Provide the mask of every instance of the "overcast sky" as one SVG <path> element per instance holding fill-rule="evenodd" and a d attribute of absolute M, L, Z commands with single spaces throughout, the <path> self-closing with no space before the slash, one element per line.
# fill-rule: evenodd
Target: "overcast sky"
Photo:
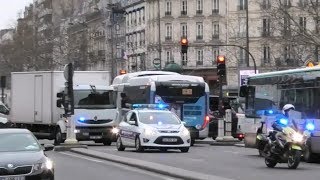
<path fill-rule="evenodd" d="M 0 29 L 3 29 L 11 27 L 15 24 L 16 24 L 16 22 L 18 15 L 19 12 L 23 12 L 25 6 L 26 6 L 33 2 L 33 0 L 0 0 Z"/>

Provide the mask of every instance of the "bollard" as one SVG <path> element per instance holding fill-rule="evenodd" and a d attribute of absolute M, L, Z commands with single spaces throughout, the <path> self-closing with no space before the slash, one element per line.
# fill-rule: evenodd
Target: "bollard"
<path fill-rule="evenodd" d="M 223 119 L 219 119 L 218 126 L 218 137 L 216 139 L 217 142 L 233 142 L 237 141 L 236 139 L 232 137 L 232 112 L 229 108 L 228 110 L 227 108 L 225 116 L 225 120 Z"/>
<path fill-rule="evenodd" d="M 78 142 L 76 138 L 75 129 L 75 123 L 73 119 L 69 117 L 70 118 L 68 122 L 67 131 L 67 138 L 65 142 L 65 144 L 77 144 Z"/>

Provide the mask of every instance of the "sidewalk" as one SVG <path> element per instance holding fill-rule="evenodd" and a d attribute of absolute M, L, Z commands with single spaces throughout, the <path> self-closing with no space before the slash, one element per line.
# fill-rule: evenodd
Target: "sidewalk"
<path fill-rule="evenodd" d="M 91 157 L 105 160 L 127 165 L 145 170 L 177 178 L 179 178 L 187 180 L 232 180 L 230 179 L 229 179 L 217 176 L 200 173 L 170 166 L 165 165 L 141 160 L 124 157 L 119 156 L 105 153 L 93 150 L 80 148 L 74 148 L 76 149 L 71 149 L 70 152 L 71 152 Z"/>

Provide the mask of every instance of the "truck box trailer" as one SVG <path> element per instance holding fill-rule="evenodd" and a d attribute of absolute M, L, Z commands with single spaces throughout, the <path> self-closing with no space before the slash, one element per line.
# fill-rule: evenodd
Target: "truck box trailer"
<path fill-rule="evenodd" d="M 59 141 L 58 144 L 64 141 L 66 133 L 66 120 L 62 115 L 64 112 L 63 108 L 57 107 L 57 93 L 58 93 L 64 90 L 66 80 L 65 79 L 62 71 L 42 71 L 38 72 L 12 72 L 11 77 L 12 84 L 11 91 L 11 108 L 10 119 L 17 127 L 28 128 L 39 138 L 54 139 Z M 108 109 L 91 107 L 82 107 L 75 111 L 75 114 L 69 119 L 76 121 L 76 125 L 80 129 L 85 129 L 89 132 L 87 129 L 94 129 L 99 132 L 98 128 L 113 127 L 115 117 L 102 117 L 106 115 L 112 116 L 114 113 L 104 112 Z M 108 87 L 110 83 L 110 72 L 106 71 L 75 71 L 73 79 L 74 86 L 74 90 L 83 93 L 84 92 L 99 91 L 108 92 Z M 90 119 L 94 119 L 97 123 L 85 123 L 86 121 L 77 122 L 79 116 L 83 117 L 87 116 Z M 89 140 L 90 138 L 86 139 L 81 136 L 81 140 Z M 104 118 L 104 123 L 98 120 Z M 95 136 L 97 142 L 100 139 Z M 112 92 L 110 87 L 110 96 Z M 74 96 L 77 96 L 76 91 Z M 105 121 L 107 118 L 110 121 Z"/>

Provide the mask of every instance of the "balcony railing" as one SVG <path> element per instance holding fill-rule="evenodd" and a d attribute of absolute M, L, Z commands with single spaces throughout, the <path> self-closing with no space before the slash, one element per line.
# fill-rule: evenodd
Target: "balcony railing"
<path fill-rule="evenodd" d="M 183 60 L 182 62 L 182 66 L 187 66 L 187 64 L 188 64 L 186 60 Z"/>
<path fill-rule="evenodd" d="M 166 11 L 165 14 L 165 16 L 171 16 L 172 15 L 171 11 Z"/>
<path fill-rule="evenodd" d="M 212 39 L 219 39 L 219 34 L 213 34 L 212 37 Z"/>
<path fill-rule="evenodd" d="M 171 36 L 167 36 L 166 35 L 165 40 L 168 41 L 172 40 L 172 37 Z"/>
<path fill-rule="evenodd" d="M 213 9 L 212 12 L 213 15 L 215 15 L 219 14 L 219 9 Z"/>
<path fill-rule="evenodd" d="M 187 11 L 181 11 L 181 15 L 187 15 Z"/>
<path fill-rule="evenodd" d="M 197 10 L 196 13 L 198 15 L 202 15 L 203 14 L 203 10 Z"/>
<path fill-rule="evenodd" d="M 203 36 L 201 35 L 197 35 L 196 40 L 203 40 Z"/>
<path fill-rule="evenodd" d="M 199 65 L 203 65 L 203 61 L 197 61 L 197 63 L 195 64 Z"/>
<path fill-rule="evenodd" d="M 262 32 L 262 37 L 270 37 L 271 33 L 267 31 L 263 31 L 265 32 Z"/>

